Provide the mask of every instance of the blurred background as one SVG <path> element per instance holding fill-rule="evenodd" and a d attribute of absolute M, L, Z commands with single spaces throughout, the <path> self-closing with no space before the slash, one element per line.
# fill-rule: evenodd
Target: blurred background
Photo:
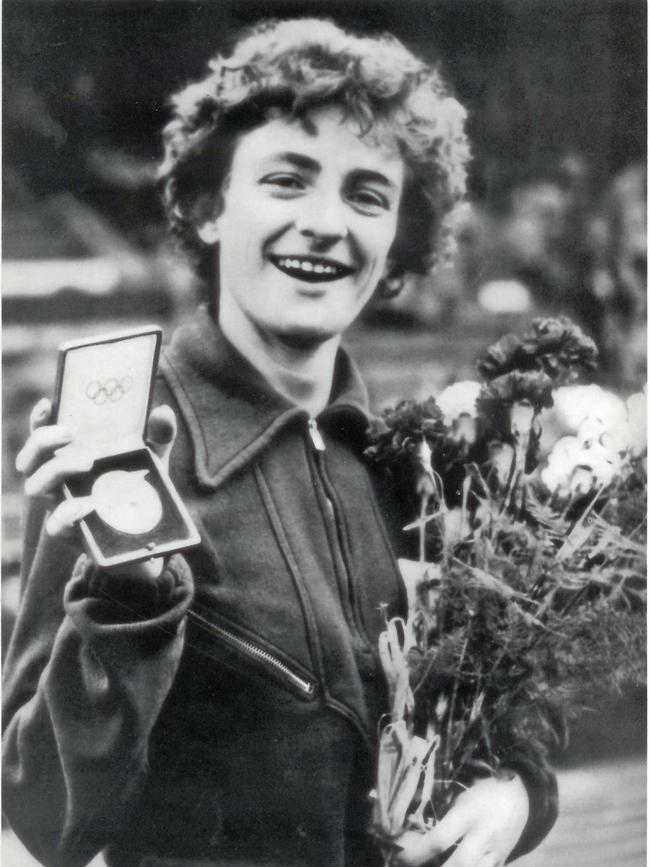
<path fill-rule="evenodd" d="M 62 341 L 143 323 L 157 322 L 167 335 L 196 302 L 190 272 L 168 246 L 155 179 L 168 95 L 203 72 L 210 54 L 243 25 L 271 15 L 325 15 L 354 28 L 391 31 L 422 57 L 440 61 L 468 113 L 473 152 L 469 201 L 460 214 L 456 257 L 430 277 L 411 281 L 396 301 L 371 304 L 348 341 L 366 377 L 376 408 L 402 397 L 434 395 L 452 381 L 474 377 L 475 356 L 492 340 L 542 314 L 568 313 L 596 339 L 601 351 L 600 381 L 626 397 L 646 382 L 647 168 L 646 112 L 647 44 L 646 3 L 638 0 L 304 0 L 5 0 L 3 7 L 4 88 L 3 237 L 3 644 L 8 638 L 16 604 L 20 549 L 21 495 L 13 460 L 26 435 L 28 408 L 53 389 L 57 347 Z M 645 864 L 645 697 L 632 692 L 604 700 L 576 729 L 569 752 L 558 758 L 563 806 L 559 824 L 542 848 L 520 863 L 523 867 L 596 865 L 615 867 Z M 6 831 L 2 851 L 7 867 L 32 863 Z"/>

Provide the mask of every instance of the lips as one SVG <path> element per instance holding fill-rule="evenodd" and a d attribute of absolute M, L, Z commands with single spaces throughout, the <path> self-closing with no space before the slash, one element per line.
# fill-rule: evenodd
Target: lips
<path fill-rule="evenodd" d="M 354 269 L 337 261 L 322 257 L 308 256 L 284 256 L 275 254 L 268 257 L 273 265 L 287 275 L 302 281 L 315 283 L 326 282 L 340 279 L 353 273 Z"/>

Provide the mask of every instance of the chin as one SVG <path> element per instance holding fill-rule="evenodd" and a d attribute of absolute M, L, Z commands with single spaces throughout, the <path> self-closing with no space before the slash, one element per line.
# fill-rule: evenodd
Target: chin
<path fill-rule="evenodd" d="M 309 322 L 310 323 L 297 323 L 287 325 L 278 331 L 278 335 L 289 345 L 300 347 L 307 347 L 317 345 L 325 342 L 341 334 L 343 329 L 339 329 Z"/>

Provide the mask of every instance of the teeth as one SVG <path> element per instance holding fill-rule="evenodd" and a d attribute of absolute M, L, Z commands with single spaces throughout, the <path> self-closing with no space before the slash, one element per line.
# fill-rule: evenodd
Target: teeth
<path fill-rule="evenodd" d="M 307 272 L 312 272 L 320 274 L 336 274 L 338 269 L 334 266 L 322 263 L 313 263 L 307 260 L 286 258 L 277 260 L 282 268 L 300 270 Z"/>

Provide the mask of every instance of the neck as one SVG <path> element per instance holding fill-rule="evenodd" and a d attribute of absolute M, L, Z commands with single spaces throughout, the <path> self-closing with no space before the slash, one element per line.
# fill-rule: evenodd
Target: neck
<path fill-rule="evenodd" d="M 322 411 L 329 402 L 333 381 L 335 360 L 340 340 L 339 335 L 322 342 L 297 340 L 268 332 L 255 326 L 239 311 L 235 312 L 220 304 L 219 315 L 219 324 L 223 334 L 250 363 L 260 372 L 274 389 L 300 407 L 313 417 Z"/>

